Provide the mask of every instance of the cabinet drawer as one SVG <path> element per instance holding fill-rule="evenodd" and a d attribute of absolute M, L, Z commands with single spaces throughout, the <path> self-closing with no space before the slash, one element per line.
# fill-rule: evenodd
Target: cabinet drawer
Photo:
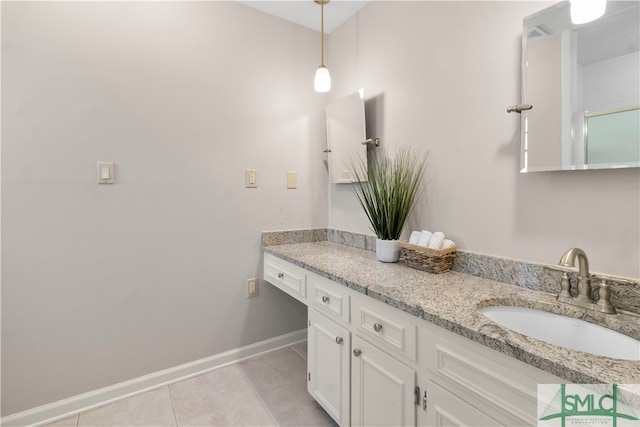
<path fill-rule="evenodd" d="M 401 313 L 394 313 L 379 306 L 365 303 L 355 303 L 357 317 L 354 321 L 359 333 L 367 338 L 374 343 L 379 344 L 384 348 L 406 357 L 413 362 L 417 361 L 416 340 L 417 329 L 415 325 L 399 315 Z"/>
<path fill-rule="evenodd" d="M 435 375 L 433 377 L 434 381 L 444 384 L 448 384 L 447 388 L 465 396 L 484 412 L 508 425 L 536 425 L 537 383 L 562 383 L 564 380 L 445 330 L 430 326 L 420 338 L 421 347 L 420 352 L 427 360 L 427 365 Z"/>
<path fill-rule="evenodd" d="M 306 304 L 306 272 L 302 269 L 279 259 L 269 254 L 265 254 L 264 259 L 264 280 L 267 281 L 293 297 Z"/>
<path fill-rule="evenodd" d="M 350 297 L 345 288 L 340 285 L 334 283 L 329 280 L 311 273 L 308 277 L 308 283 L 310 291 L 309 298 L 309 304 L 316 309 L 329 317 L 342 321 L 348 324 L 350 321 Z"/>

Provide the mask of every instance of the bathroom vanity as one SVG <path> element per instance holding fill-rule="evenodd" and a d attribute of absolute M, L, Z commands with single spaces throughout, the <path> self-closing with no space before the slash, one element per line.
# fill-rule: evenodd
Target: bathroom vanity
<path fill-rule="evenodd" d="M 457 272 L 434 275 L 395 264 L 379 263 L 372 252 L 333 242 L 320 240 L 303 243 L 264 244 L 264 280 L 308 306 L 308 391 L 341 426 L 387 425 L 402 426 L 427 425 L 535 425 L 537 418 L 537 384 L 582 383 L 640 383 L 640 368 L 638 361 L 619 361 L 570 350 L 520 335 L 493 323 L 481 314 L 480 308 L 508 303 L 531 307 L 557 304 L 553 295 Z"/>

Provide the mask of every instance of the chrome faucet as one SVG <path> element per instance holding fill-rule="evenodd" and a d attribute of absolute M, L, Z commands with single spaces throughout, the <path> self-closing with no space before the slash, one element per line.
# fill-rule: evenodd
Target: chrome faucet
<path fill-rule="evenodd" d="M 578 294 L 574 297 L 571 293 L 570 288 L 569 275 L 567 272 L 563 273 L 560 292 L 557 298 L 559 301 L 589 309 L 615 315 L 616 311 L 610 301 L 611 292 L 608 284 L 603 280 L 599 287 L 599 300 L 595 303 L 591 296 L 592 291 L 588 260 L 586 253 L 582 250 L 578 248 L 572 248 L 565 252 L 560 260 L 559 265 L 566 267 L 574 267 L 576 258 L 578 259 Z"/>

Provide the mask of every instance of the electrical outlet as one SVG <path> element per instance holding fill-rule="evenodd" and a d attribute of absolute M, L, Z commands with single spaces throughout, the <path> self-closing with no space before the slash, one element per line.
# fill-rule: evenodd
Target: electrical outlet
<path fill-rule="evenodd" d="M 256 278 L 250 278 L 252 279 L 247 279 L 247 296 L 248 298 L 257 297 L 258 295 L 258 279 Z"/>
<path fill-rule="evenodd" d="M 245 174 L 245 187 L 248 188 L 257 188 L 257 170 L 255 169 L 246 169 Z"/>

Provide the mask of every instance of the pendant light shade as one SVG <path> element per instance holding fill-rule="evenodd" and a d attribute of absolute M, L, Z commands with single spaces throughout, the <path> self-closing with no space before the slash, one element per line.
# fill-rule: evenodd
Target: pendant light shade
<path fill-rule="evenodd" d="M 606 7 L 606 0 L 570 0 L 571 20 L 573 24 L 583 24 L 598 19 L 605 13 Z"/>
<path fill-rule="evenodd" d="M 314 87 L 316 92 L 329 92 L 331 89 L 331 79 L 329 71 L 324 64 L 324 30 L 323 13 L 324 5 L 328 3 L 331 0 L 314 0 L 321 8 L 321 21 L 320 42 L 321 58 L 320 65 L 316 71 L 314 81 Z"/>
<path fill-rule="evenodd" d="M 314 87 L 316 92 L 329 92 L 331 89 L 331 79 L 329 71 L 325 66 L 321 65 L 321 66 L 317 68 L 315 75 L 314 83 Z"/>

